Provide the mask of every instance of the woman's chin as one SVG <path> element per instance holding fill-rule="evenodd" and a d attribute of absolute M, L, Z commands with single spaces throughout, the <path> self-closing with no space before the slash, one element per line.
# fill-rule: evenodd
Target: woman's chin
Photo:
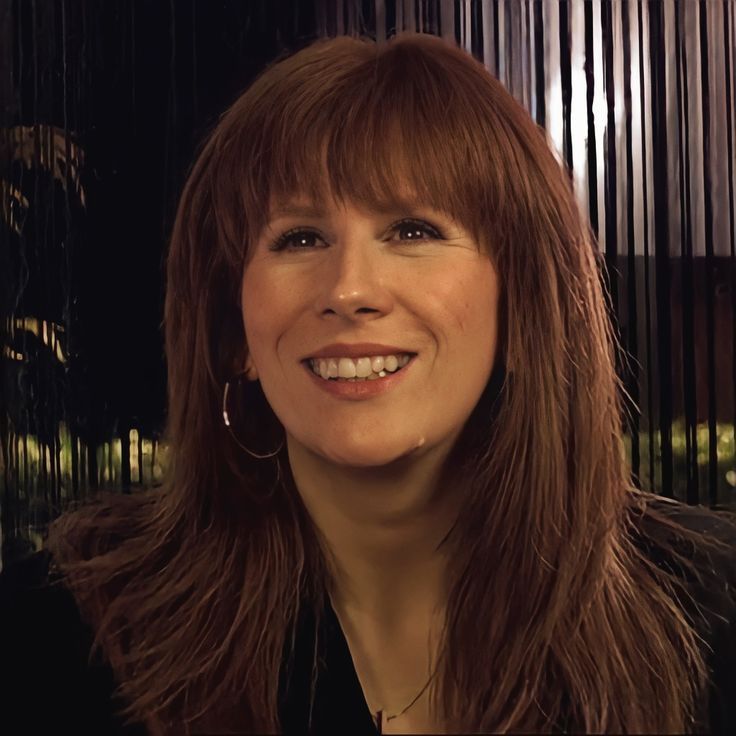
<path fill-rule="evenodd" d="M 366 468 L 388 466 L 399 461 L 407 459 L 413 455 L 418 453 L 425 444 L 425 439 L 421 435 L 407 440 L 388 443 L 384 441 L 380 442 L 365 440 L 359 443 L 341 442 L 336 442 L 329 446 L 316 448 L 313 449 L 326 460 L 338 466 L 357 468 Z"/>

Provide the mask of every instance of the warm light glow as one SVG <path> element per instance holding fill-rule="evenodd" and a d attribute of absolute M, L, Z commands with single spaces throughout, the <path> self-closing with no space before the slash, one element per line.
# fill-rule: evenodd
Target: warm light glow
<path fill-rule="evenodd" d="M 19 330 L 30 332 L 42 341 L 49 348 L 58 362 L 65 364 L 67 360 L 58 337 L 58 333 L 64 333 L 64 326 L 44 320 L 40 320 L 34 317 L 18 317 L 8 319 L 6 324 L 11 338 Z M 4 354 L 15 360 L 23 360 L 23 357 L 13 351 L 5 345 Z"/>

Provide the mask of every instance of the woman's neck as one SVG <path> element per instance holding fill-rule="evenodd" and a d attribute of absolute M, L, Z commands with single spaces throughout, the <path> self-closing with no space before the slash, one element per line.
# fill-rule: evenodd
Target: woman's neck
<path fill-rule="evenodd" d="M 445 603 L 446 550 L 438 548 L 457 516 L 460 500 L 458 490 L 446 482 L 443 470 L 451 445 L 450 440 L 443 446 L 424 448 L 421 455 L 401 459 L 390 465 L 373 468 L 350 468 L 334 466 L 289 437 L 289 458 L 296 487 L 318 531 L 333 573 L 332 601 L 343 610 L 390 632 L 416 616 L 418 611 L 432 610 Z"/>

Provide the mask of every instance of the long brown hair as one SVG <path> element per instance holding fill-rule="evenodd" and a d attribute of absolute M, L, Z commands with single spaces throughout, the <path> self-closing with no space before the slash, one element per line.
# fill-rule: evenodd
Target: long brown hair
<path fill-rule="evenodd" d="M 686 730 L 707 672 L 695 628 L 680 604 L 679 577 L 650 562 L 631 538 L 635 520 L 644 516 L 700 545 L 709 541 L 658 514 L 631 482 L 622 439 L 625 391 L 614 369 L 618 343 L 607 312 L 602 264 L 591 229 L 579 212 L 569 177 L 527 112 L 472 55 L 432 35 L 404 34 L 381 43 L 349 36 L 322 40 L 268 67 L 223 115 L 201 149 L 181 196 L 168 254 L 164 324 L 168 370 L 168 472 L 162 488 L 130 495 L 107 494 L 54 522 L 47 543 L 114 668 L 129 715 L 145 719 L 156 734 L 210 717 L 225 718 L 226 703 L 252 731 L 278 731 L 277 694 L 279 667 L 300 606 L 307 602 L 319 613 L 330 576 L 324 549 L 294 486 L 284 449 L 275 460 L 254 460 L 235 444 L 221 420 L 223 386 L 244 364 L 247 348 L 240 308 L 241 275 L 272 198 L 301 192 L 318 201 L 328 194 L 376 208 L 395 202 L 399 189 L 463 222 L 494 262 L 501 283 L 499 362 L 505 378 L 499 391 L 481 398 L 448 463 L 447 476 L 467 501 L 446 541 L 452 551 L 441 665 L 431 691 L 431 704 L 448 722 L 475 733 L 549 729 L 561 721 L 589 732 L 676 732 Z M 263 430 L 284 437 L 277 419 L 267 408 L 254 417 Z"/>

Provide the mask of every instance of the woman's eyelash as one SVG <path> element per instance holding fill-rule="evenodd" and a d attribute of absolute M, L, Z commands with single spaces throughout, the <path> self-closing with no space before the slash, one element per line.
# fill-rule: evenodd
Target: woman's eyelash
<path fill-rule="evenodd" d="M 298 246 L 290 245 L 292 240 L 312 237 L 320 238 L 321 236 L 317 231 L 306 228 L 293 228 L 282 234 L 271 246 L 269 250 L 276 251 L 287 249 L 294 250 L 305 249 L 310 249 L 312 246 Z M 399 221 L 393 224 L 389 228 L 390 231 L 409 226 L 414 226 L 415 229 L 424 231 L 430 237 L 418 238 L 410 238 L 402 239 L 401 242 L 424 242 L 431 239 L 444 239 L 442 232 L 436 227 L 422 220 L 408 218 Z M 303 236 L 299 238 L 295 236 Z"/>

